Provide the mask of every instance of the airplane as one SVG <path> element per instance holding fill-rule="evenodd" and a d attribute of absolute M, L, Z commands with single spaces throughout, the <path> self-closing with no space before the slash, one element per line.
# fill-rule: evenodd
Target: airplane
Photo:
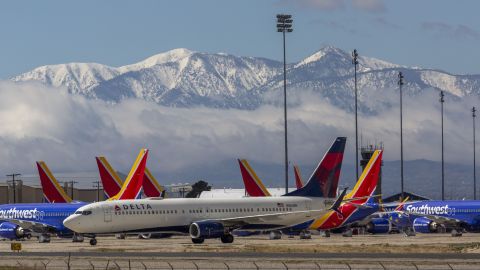
<path fill-rule="evenodd" d="M 122 186 L 122 180 L 109 163 L 105 157 L 96 157 L 96 160 L 105 194 L 109 198 L 116 195 L 120 190 Z M 161 197 L 165 196 L 165 190 L 158 182 L 146 166 L 144 175 L 143 186 L 143 193 L 148 197 Z"/>
<path fill-rule="evenodd" d="M 35 234 L 38 236 L 39 242 L 50 242 L 50 235 L 55 234 L 60 237 L 73 238 L 73 241 L 81 241 L 83 236 L 76 234 L 72 231 L 63 225 L 63 220 L 88 203 L 78 202 L 71 203 L 26 203 L 8 204 L 0 205 L 0 238 L 4 238 L 13 240 L 27 238 Z M 126 182 L 122 188 L 121 193 L 116 196 L 115 199 L 130 198 L 134 198 L 140 192 L 143 180 L 144 168 L 148 154 L 148 150 L 142 148 L 130 172 Z"/>
<path fill-rule="evenodd" d="M 60 185 L 44 161 L 37 161 L 36 163 L 43 192 L 45 198 L 47 202 L 52 203 L 71 203 L 72 199 L 68 196 L 64 190 Z"/>
<path fill-rule="evenodd" d="M 476 200 L 431 200 L 429 201 L 419 201 L 404 203 L 394 211 L 386 213 L 382 218 L 387 221 L 407 232 L 409 236 L 413 236 L 417 233 L 434 233 L 439 231 L 440 227 L 451 229 L 451 236 L 461 236 L 463 232 L 480 232 L 480 201 Z"/>
<path fill-rule="evenodd" d="M 292 166 L 294 167 L 294 171 L 295 177 L 296 188 L 299 189 L 299 188 L 303 187 L 304 183 L 302 178 L 301 175 L 299 167 L 296 165 Z"/>
<path fill-rule="evenodd" d="M 96 202 L 82 207 L 64 221 L 64 225 L 74 231 L 82 234 L 93 239 L 99 234 L 122 233 L 177 232 L 190 234 L 193 244 L 203 243 L 205 239 L 218 238 L 224 243 L 230 243 L 234 242 L 233 230 L 251 230 L 255 231 L 280 229 L 308 222 L 313 222 L 315 217 L 326 212 L 329 206 L 337 204 L 329 196 L 328 192 L 331 185 L 331 180 L 337 173 L 336 169 L 325 178 L 321 177 L 325 172 L 325 168 L 319 165 L 314 175 L 304 187 L 280 197 L 256 197 L 224 199 L 216 198 L 175 198 L 171 199 L 151 198 L 136 200 Z M 340 138 L 336 140 L 338 147 L 331 150 L 327 155 L 337 161 L 342 159 L 345 142 L 345 138 Z M 338 163 L 333 162 L 328 164 L 329 168 L 338 168 Z"/>
<path fill-rule="evenodd" d="M 380 206 L 372 201 L 372 196 L 376 188 L 378 181 L 382 159 L 382 151 L 376 151 L 372 156 L 352 191 L 347 195 L 341 205 L 336 209 L 330 211 L 309 225 L 309 229 L 326 231 L 342 227 L 348 227 L 364 219 L 379 210 Z M 242 172 L 249 172 L 247 173 L 242 173 L 247 192 L 248 194 L 257 191 L 251 187 L 263 187 L 262 181 L 257 177 L 255 172 L 251 168 L 246 160 L 239 161 Z M 308 228 L 297 227 L 292 230 L 298 229 L 303 230 Z M 351 231 L 349 228 L 345 235 L 350 235 Z M 292 233 L 291 227 L 287 232 Z M 321 160 L 321 163 L 326 161 Z"/>

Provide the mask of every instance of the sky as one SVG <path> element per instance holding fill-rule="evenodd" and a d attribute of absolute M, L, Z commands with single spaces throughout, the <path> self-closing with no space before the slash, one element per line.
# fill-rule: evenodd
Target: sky
<path fill-rule="evenodd" d="M 299 61 L 326 45 L 331 45 L 347 50 L 358 49 L 359 53 L 403 65 L 436 68 L 459 74 L 479 74 L 477 60 L 480 56 L 477 44 L 480 40 L 479 1 L 408 0 L 400 1 L 365 0 L 248 0 L 237 1 L 219 0 L 133 1 L 113 0 L 97 1 L 93 0 L 73 1 L 56 0 L 42 1 L 17 0 L 0 2 L 0 34 L 3 38 L 0 44 L 0 79 L 6 79 L 42 65 L 72 62 L 94 62 L 115 66 L 137 62 L 154 54 L 181 47 L 203 52 L 222 52 L 246 56 L 257 56 L 280 60 L 282 56 L 281 35 L 275 29 L 275 14 L 280 13 L 292 13 L 294 20 L 294 33 L 288 34 L 287 47 L 288 62 Z"/>

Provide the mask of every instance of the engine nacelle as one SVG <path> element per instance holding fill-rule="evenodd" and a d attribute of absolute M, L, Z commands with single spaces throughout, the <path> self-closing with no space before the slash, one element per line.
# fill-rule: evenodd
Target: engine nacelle
<path fill-rule="evenodd" d="M 418 217 L 420 218 L 416 218 L 413 222 L 413 227 L 415 231 L 415 232 L 422 233 L 434 233 L 438 231 L 438 223 L 437 223 L 434 221 L 424 217 Z"/>
<path fill-rule="evenodd" d="M 0 224 L 0 238 L 5 238 L 11 240 L 21 239 L 22 238 L 26 236 L 24 231 L 23 228 L 15 224 L 8 222 L 4 222 Z"/>
<path fill-rule="evenodd" d="M 392 230 L 392 226 L 390 221 L 388 219 L 382 218 L 373 218 L 368 224 L 367 222 L 366 229 L 368 233 L 376 234 L 387 233 L 388 233 Z"/>
<path fill-rule="evenodd" d="M 219 238 L 225 234 L 225 230 L 223 224 L 214 222 L 195 222 L 191 224 L 189 229 L 189 233 L 192 238 L 201 238 L 205 239 L 212 238 Z"/>

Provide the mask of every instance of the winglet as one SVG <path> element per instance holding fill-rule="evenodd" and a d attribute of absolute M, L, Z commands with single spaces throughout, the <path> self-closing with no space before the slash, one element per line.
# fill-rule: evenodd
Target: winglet
<path fill-rule="evenodd" d="M 101 156 L 102 157 L 96 157 L 96 160 L 99 171 L 100 177 L 102 184 L 105 193 L 108 198 L 114 197 L 115 195 L 119 193 L 122 187 L 122 181 L 118 175 L 111 166 L 105 157 Z"/>
<path fill-rule="evenodd" d="M 404 200 L 400 202 L 400 204 L 393 210 L 396 211 L 403 211 L 403 208 L 405 204 L 409 199 L 409 196 L 407 196 Z"/>
<path fill-rule="evenodd" d="M 158 182 L 155 177 L 151 174 L 150 170 L 146 167 L 145 166 L 145 171 L 143 183 L 143 191 L 146 197 L 163 197 L 165 194 L 165 190 Z"/>
<path fill-rule="evenodd" d="M 259 178 L 255 172 L 250 166 L 247 160 L 243 159 L 238 159 L 239 164 L 242 177 L 245 187 L 247 194 L 252 197 L 260 197 L 271 196 L 267 189 Z"/>
<path fill-rule="evenodd" d="M 72 200 L 65 192 L 49 169 L 44 161 L 37 161 L 36 163 L 44 196 L 48 202 L 53 203 L 70 203 Z"/>
<path fill-rule="evenodd" d="M 340 195 L 332 205 L 329 209 L 330 210 L 332 210 L 336 212 L 341 216 L 343 217 L 343 215 L 339 210 L 339 209 L 341 205 L 342 204 L 347 192 L 348 188 L 347 186 L 342 192 Z"/>
<path fill-rule="evenodd" d="M 295 182 L 296 184 L 297 189 L 299 189 L 303 187 L 304 185 L 303 180 L 301 176 L 299 167 L 296 165 L 294 165 Z"/>
<path fill-rule="evenodd" d="M 138 197 L 142 189 L 143 182 L 146 164 L 147 159 L 148 155 L 148 149 L 141 149 L 139 154 L 131 169 L 131 170 L 126 179 L 119 193 L 113 197 L 108 200 L 119 200 L 134 199 Z"/>

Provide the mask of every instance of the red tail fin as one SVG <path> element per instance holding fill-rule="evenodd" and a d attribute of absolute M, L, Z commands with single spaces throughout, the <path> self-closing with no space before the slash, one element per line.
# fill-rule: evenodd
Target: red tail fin
<path fill-rule="evenodd" d="M 96 157 L 98 168 L 104 191 L 107 197 L 110 198 L 114 196 L 120 192 L 122 185 L 122 181 L 118 175 L 110 165 L 105 157 Z"/>
<path fill-rule="evenodd" d="M 65 192 L 51 172 L 47 166 L 43 161 L 36 162 L 40 179 L 41 185 L 43 190 L 44 196 L 48 202 L 53 203 L 70 203 L 72 200 Z"/>
<path fill-rule="evenodd" d="M 143 183 L 144 175 L 148 153 L 148 149 L 141 149 L 141 150 L 135 162 L 132 167 L 130 172 L 119 193 L 113 197 L 108 200 L 120 200 L 135 199 L 139 197 Z"/>
<path fill-rule="evenodd" d="M 296 165 L 294 165 L 295 181 L 297 189 L 299 189 L 303 187 L 304 185 L 300 172 L 299 167 Z"/>
<path fill-rule="evenodd" d="M 159 197 L 163 194 L 164 188 L 162 187 L 151 173 L 147 167 L 146 166 L 145 171 L 143 183 L 143 189 L 145 196 L 150 197 Z"/>
<path fill-rule="evenodd" d="M 256 174 L 255 172 L 250 166 L 247 161 L 247 160 L 244 159 L 240 160 L 241 159 L 238 160 L 242 176 L 247 194 L 252 197 L 258 197 L 271 196 L 270 194 Z"/>

